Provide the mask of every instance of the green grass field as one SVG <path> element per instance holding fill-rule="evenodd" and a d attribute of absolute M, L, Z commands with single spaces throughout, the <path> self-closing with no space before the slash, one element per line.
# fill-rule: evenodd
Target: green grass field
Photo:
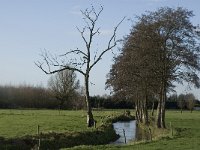
<path fill-rule="evenodd" d="M 66 111 L 64 110 L 59 113 L 59 111 L 57 110 L 0 110 L 0 137 L 10 138 L 15 137 L 21 137 L 27 135 L 32 135 L 37 134 L 37 128 L 38 124 L 40 127 L 40 131 L 45 133 L 48 132 L 61 132 L 72 131 L 76 131 L 95 130 L 93 129 L 87 128 L 86 123 L 86 112 L 84 111 Z M 97 126 L 101 124 L 101 117 L 103 117 L 112 114 L 118 114 L 122 111 L 94 111 L 94 116 L 97 121 Z"/>
<path fill-rule="evenodd" d="M 127 145 L 123 145 L 119 146 L 113 145 L 91 146 L 81 146 L 73 148 L 74 149 L 94 149 L 92 150 L 101 149 L 106 149 L 113 150 L 117 149 L 130 150 L 199 150 L 200 148 L 200 111 L 193 111 L 195 112 L 191 113 L 188 111 L 186 111 L 181 114 L 180 111 L 167 111 L 166 117 L 168 126 L 171 121 L 173 127 L 180 131 L 174 137 L 162 138 L 158 140 L 151 142 L 142 142 L 137 144 L 135 143 L 131 143 Z"/>
<path fill-rule="evenodd" d="M 89 130 L 86 126 L 86 116 L 85 111 L 61 111 L 61 115 L 57 110 L 0 110 L 0 136 L 3 137 L 10 138 L 15 137 L 19 137 L 30 134 L 33 135 L 37 133 L 37 125 L 40 125 L 41 129 L 40 131 L 44 132 L 48 132 L 52 131 L 56 132 L 75 131 L 96 130 L 93 128 Z M 121 149 L 130 150 L 134 149 L 143 150 L 163 150 L 161 149 L 168 150 L 189 150 L 187 149 L 196 150 L 200 150 L 200 111 L 195 111 L 191 113 L 188 111 L 183 112 L 182 114 L 178 111 L 167 111 L 166 115 L 167 125 L 171 122 L 174 127 L 178 129 L 178 134 L 173 137 L 164 138 L 151 142 L 145 142 L 136 144 L 131 142 L 129 145 L 122 145 L 118 146 L 112 145 L 90 146 L 79 146 L 72 149 L 75 149 Z M 108 111 L 94 111 L 94 116 L 98 123 L 97 125 L 101 125 L 101 117 L 104 117 L 108 115 L 121 113 L 123 110 L 116 111 L 112 111 L 106 110 Z"/>

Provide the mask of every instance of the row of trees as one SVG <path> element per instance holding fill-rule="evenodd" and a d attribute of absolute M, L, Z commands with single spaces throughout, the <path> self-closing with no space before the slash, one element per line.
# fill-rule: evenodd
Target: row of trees
<path fill-rule="evenodd" d="M 24 85 L 16 86 L 8 85 L 6 86 L 0 86 L 0 107 L 3 108 L 54 108 L 58 106 L 58 101 L 52 97 L 50 97 L 50 95 L 48 91 L 42 87 L 38 86 L 34 87 L 35 86 Z"/>
<path fill-rule="evenodd" d="M 61 109 L 85 109 L 85 103 L 83 95 L 79 93 L 79 89 L 70 93 L 63 90 L 61 86 L 56 89 L 51 87 L 51 86 L 47 89 L 40 86 L 22 85 L 18 86 L 14 86 L 8 85 L 10 86 L 0 86 L 0 108 L 32 108 Z M 106 95 L 101 96 L 97 95 L 99 96 L 94 96 L 90 97 L 91 103 L 92 108 L 96 108 L 100 110 L 103 108 L 110 109 L 134 109 L 135 105 L 134 101 L 115 97 Z M 193 94 L 189 93 L 190 94 L 182 94 L 178 95 L 174 94 L 168 97 L 166 103 L 166 108 L 171 109 L 176 109 L 180 108 L 181 113 L 183 109 L 188 109 L 192 112 L 194 106 L 200 105 L 200 101 L 196 100 Z M 150 109 L 157 107 L 157 101 L 147 101 L 147 108 Z M 56 82 L 60 82 L 57 84 L 61 85 L 61 82 L 52 76 L 49 81 L 52 86 L 52 80 L 56 80 Z M 65 95 L 62 98 L 58 95 Z M 71 87 L 67 87 L 69 89 Z"/>
<path fill-rule="evenodd" d="M 102 108 L 109 109 L 134 109 L 134 102 L 130 100 L 129 101 L 125 99 L 119 99 L 112 96 L 105 95 L 101 96 L 97 95 L 98 96 L 92 96 L 90 97 L 91 101 L 91 105 L 93 108 L 102 109 Z"/>
<path fill-rule="evenodd" d="M 182 94 L 178 95 L 174 94 L 170 96 L 169 95 L 168 101 L 175 102 L 176 102 L 178 107 L 181 109 L 181 114 L 182 112 L 182 110 L 186 108 L 190 110 L 192 112 L 195 106 L 196 103 L 197 105 L 198 101 L 192 93 L 187 93 L 189 94 Z"/>
<path fill-rule="evenodd" d="M 97 108 L 99 109 L 103 108 L 110 109 L 133 109 L 135 108 L 135 104 L 133 100 L 131 99 L 115 98 L 117 97 L 111 96 L 92 96 L 91 99 L 91 104 L 93 108 Z M 170 95 L 167 97 L 166 104 L 166 109 L 180 109 L 181 111 L 187 109 L 191 111 L 192 112 L 196 106 L 198 107 L 200 103 L 200 101 L 196 99 L 194 95 L 191 93 L 187 93 L 189 94 L 185 94 L 175 95 L 177 94 Z M 150 114 L 154 114 L 154 112 L 153 112 L 156 107 L 158 103 L 156 100 L 157 99 L 152 99 L 148 101 L 147 102 L 147 106 L 148 110 L 152 110 Z"/>
<path fill-rule="evenodd" d="M 60 72 L 50 77 L 48 84 L 48 88 L 45 88 L 41 86 L 22 85 L 18 86 L 11 86 L 13 85 L 5 86 L 0 86 L 0 107 L 3 108 L 36 108 L 65 109 L 81 109 L 85 107 L 85 104 L 83 100 L 84 97 L 81 91 L 81 89 L 79 85 L 79 80 L 76 79 L 76 74 L 72 71 L 65 70 L 65 71 Z"/>
<path fill-rule="evenodd" d="M 148 12 L 138 17 L 138 21 L 133 26 L 129 35 L 124 40 L 120 55 L 114 59 L 114 63 L 108 75 L 107 86 L 112 88 L 115 94 L 122 95 L 128 99 L 133 99 L 135 103 L 137 121 L 140 123 L 149 124 L 149 117 L 147 109 L 147 102 L 155 99 L 158 103 L 157 107 L 156 124 L 158 128 L 165 128 L 165 109 L 168 92 L 173 91 L 174 86 L 173 83 L 176 82 L 181 83 L 185 81 L 190 84 L 194 84 L 198 89 L 200 84 L 198 74 L 200 70 L 199 60 L 200 56 L 200 49 L 199 40 L 200 36 L 197 25 L 196 27 L 191 23 L 190 19 L 193 15 L 192 11 L 188 11 L 187 9 L 180 8 L 174 9 L 166 7 L 165 8 L 161 8 L 154 12 Z"/>

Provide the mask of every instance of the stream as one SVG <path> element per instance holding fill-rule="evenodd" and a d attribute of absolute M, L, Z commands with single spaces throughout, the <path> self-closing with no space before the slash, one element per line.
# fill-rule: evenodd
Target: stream
<path fill-rule="evenodd" d="M 136 120 L 132 120 L 132 121 L 123 122 L 119 122 L 113 123 L 114 131 L 115 129 L 116 134 L 120 135 L 119 139 L 118 139 L 114 142 L 111 144 L 124 144 L 130 142 L 128 141 L 132 141 L 136 139 Z"/>

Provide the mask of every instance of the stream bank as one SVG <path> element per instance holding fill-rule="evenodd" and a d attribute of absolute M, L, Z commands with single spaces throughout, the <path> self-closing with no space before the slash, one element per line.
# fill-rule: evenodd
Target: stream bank
<path fill-rule="evenodd" d="M 120 121 L 127 121 L 132 120 L 135 118 L 133 116 L 129 116 L 125 114 L 121 114 L 123 115 L 119 115 L 115 116 L 113 115 L 105 117 L 101 125 L 95 129 L 91 131 L 73 132 L 58 133 L 54 132 L 45 133 L 41 133 L 38 135 L 29 135 L 22 137 L 6 139 L 2 137 L 0 137 L 0 149 L 15 150 L 20 150 L 39 149 L 37 148 L 43 149 L 56 150 L 62 148 L 67 148 L 80 145 L 97 145 L 108 144 L 111 142 L 116 141 L 119 137 L 115 132 L 115 131 L 112 124 L 115 122 Z"/>

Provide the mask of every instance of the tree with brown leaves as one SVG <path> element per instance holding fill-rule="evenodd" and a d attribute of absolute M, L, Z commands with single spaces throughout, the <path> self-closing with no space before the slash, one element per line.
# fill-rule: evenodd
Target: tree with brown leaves
<path fill-rule="evenodd" d="M 165 105 L 167 96 L 166 95 L 170 90 L 174 88 L 173 83 L 175 82 L 182 83 L 184 80 L 190 84 L 194 84 L 198 89 L 200 86 L 200 82 L 198 74 L 200 70 L 200 66 L 199 62 L 200 58 L 200 39 L 199 27 L 192 24 L 190 19 L 193 15 L 192 11 L 178 7 L 176 10 L 168 7 L 163 7 L 154 12 L 148 12 L 138 17 L 138 20 L 125 40 L 122 50 L 122 54 L 115 59 L 115 63 L 112 67 L 107 81 L 108 85 L 112 86 L 114 91 L 122 93 L 126 95 L 134 97 L 136 102 L 137 102 L 140 109 L 136 108 L 136 117 L 139 112 L 145 115 L 144 110 L 148 108 L 144 106 L 149 95 L 152 95 L 158 98 L 158 102 L 156 124 L 158 128 L 165 128 Z"/>

